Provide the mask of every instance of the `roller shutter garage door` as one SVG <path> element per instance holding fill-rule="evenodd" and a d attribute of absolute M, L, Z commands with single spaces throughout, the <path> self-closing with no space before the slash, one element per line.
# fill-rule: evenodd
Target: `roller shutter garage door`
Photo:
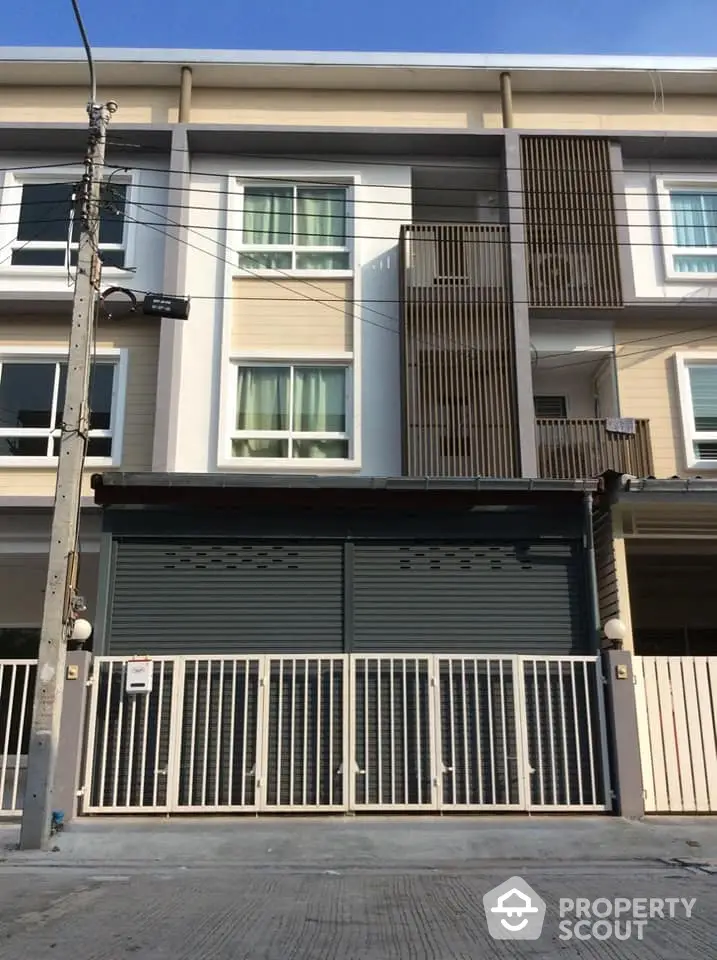
<path fill-rule="evenodd" d="M 581 543 L 570 540 L 510 543 L 486 543 L 408 542 L 388 544 L 356 544 L 354 564 L 354 630 L 352 650 L 369 652 L 390 651 L 442 653 L 563 654 L 587 652 L 590 631 Z"/>
<path fill-rule="evenodd" d="M 143 653 L 154 655 L 169 654 L 319 653 L 342 652 L 343 612 L 343 573 L 341 544 L 246 543 L 125 539 L 117 541 L 108 630 L 108 653 L 116 655 Z"/>

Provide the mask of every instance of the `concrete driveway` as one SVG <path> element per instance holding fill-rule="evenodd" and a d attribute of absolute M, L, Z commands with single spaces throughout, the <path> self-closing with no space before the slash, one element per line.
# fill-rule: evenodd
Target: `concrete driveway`
<path fill-rule="evenodd" d="M 15 851 L 17 827 L 0 828 L 3 851 L 0 867 L 0 959 L 111 960 L 118 957 L 231 960 L 480 960 L 484 958 L 586 958 L 611 956 L 617 960 L 699 960 L 713 956 L 717 935 L 717 824 L 707 820 L 628 823 L 613 819 L 448 818 L 304 819 L 257 819 L 81 821 L 58 840 L 56 852 L 41 855 Z M 545 924 L 538 940 L 497 941 L 489 935 L 482 899 L 488 891 L 518 875 L 546 902 Z M 615 938 L 627 928 L 595 927 L 597 914 L 585 922 L 576 940 L 576 918 L 565 905 L 570 901 L 598 902 L 601 916 L 617 896 L 655 914 L 625 940 Z"/>

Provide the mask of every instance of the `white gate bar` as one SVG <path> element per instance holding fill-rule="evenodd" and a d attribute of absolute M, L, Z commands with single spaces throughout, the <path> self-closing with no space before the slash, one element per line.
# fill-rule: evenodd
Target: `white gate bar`
<path fill-rule="evenodd" d="M 0 715 L 4 715 L 6 730 L 0 732 L 0 816 L 21 816 L 25 785 L 21 783 L 22 771 L 26 771 L 27 759 L 24 738 L 26 727 L 29 733 L 30 712 L 33 700 L 34 684 L 30 682 L 36 669 L 37 659 L 17 659 L 13 660 L 0 660 Z"/>
<path fill-rule="evenodd" d="M 681 657 L 669 657 L 667 665 L 672 696 L 677 767 L 682 801 L 681 810 L 697 810 L 694 786 L 694 772 L 692 766 L 691 744 L 688 732 L 684 698 L 685 688 Z"/>
<path fill-rule="evenodd" d="M 696 681 L 699 724 L 703 740 L 706 788 L 709 812 L 717 812 L 717 657 L 694 661 Z"/>
<path fill-rule="evenodd" d="M 264 677 L 264 658 L 259 656 L 215 655 L 177 658 L 181 667 L 183 695 L 176 707 L 175 725 L 177 746 L 173 758 L 173 810 L 198 813 L 256 811 L 259 807 L 259 786 L 257 772 L 260 766 L 260 743 L 262 684 Z"/>
<path fill-rule="evenodd" d="M 329 654 L 284 657 L 268 655 L 265 659 L 264 681 L 265 693 L 262 711 L 261 791 L 259 808 L 268 811 L 341 811 L 347 809 L 348 760 L 347 675 L 345 655 Z M 337 768 L 335 761 L 336 748 L 341 744 L 341 759 Z M 339 702 L 339 682 L 341 686 L 341 698 Z M 311 763 L 316 766 L 312 774 Z"/>

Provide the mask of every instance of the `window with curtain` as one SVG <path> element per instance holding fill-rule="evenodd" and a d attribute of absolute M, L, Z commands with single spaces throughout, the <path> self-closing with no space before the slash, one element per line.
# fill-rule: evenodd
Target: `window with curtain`
<path fill-rule="evenodd" d="M 673 247 L 669 253 L 672 270 L 678 274 L 688 274 L 708 275 L 717 274 L 717 190 L 672 190 L 669 195 L 672 221 Z"/>
<path fill-rule="evenodd" d="M 286 185 L 282 182 L 245 185 L 242 190 L 241 209 L 242 233 L 238 267 L 247 270 L 326 271 L 347 270 L 351 266 L 347 234 L 347 189 L 341 186 Z"/>
<path fill-rule="evenodd" d="M 235 458 L 304 459 L 347 459 L 351 455 L 346 396 L 347 392 L 348 367 L 338 365 L 252 365 L 236 364 L 236 403 L 234 428 L 231 439 L 231 455 Z"/>
<path fill-rule="evenodd" d="M 686 368 L 688 377 L 692 422 L 690 431 L 694 462 L 713 461 L 717 467 L 717 363 L 698 363 L 688 363 Z"/>

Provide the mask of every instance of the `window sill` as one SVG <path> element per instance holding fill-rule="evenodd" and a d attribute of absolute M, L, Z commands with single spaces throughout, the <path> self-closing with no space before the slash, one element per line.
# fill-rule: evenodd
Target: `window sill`
<path fill-rule="evenodd" d="M 687 469 L 691 471 L 712 472 L 717 471 L 717 459 L 715 460 L 701 461 L 697 460 L 693 461 L 688 461 L 687 465 Z"/>
<path fill-rule="evenodd" d="M 0 267 L 0 275 L 5 278 L 16 277 L 45 277 L 49 279 L 61 279 L 66 281 L 68 270 L 64 267 L 50 267 L 38 265 L 12 265 Z M 129 278 L 134 276 L 135 271 L 127 268 L 109 267 L 102 267 L 102 274 L 118 278 Z M 74 266 L 70 268 L 71 276 L 76 268 Z M 68 290 L 73 289 L 68 286 Z"/>
<path fill-rule="evenodd" d="M 237 267 L 232 274 L 236 278 L 257 279 L 255 278 L 280 279 L 294 278 L 299 279 L 353 279 L 354 271 L 350 269 L 334 270 L 297 270 L 293 269 L 279 270 L 259 269 L 245 270 Z"/>
<path fill-rule="evenodd" d="M 717 273 L 696 273 L 675 272 L 671 270 L 665 270 L 665 278 L 667 282 L 671 282 L 689 283 L 693 284 L 697 283 L 702 284 L 702 283 L 717 284 Z"/>
<path fill-rule="evenodd" d="M 0 469 L 26 469 L 31 468 L 38 469 L 57 470 L 58 462 L 58 457 L 10 457 L 0 456 Z M 94 468 L 99 467 L 104 468 L 117 469 L 120 465 L 109 458 L 96 458 L 86 458 L 84 464 L 86 468 Z"/>
<path fill-rule="evenodd" d="M 359 460 L 317 459 L 294 459 L 232 458 L 217 461 L 217 469 L 245 473 L 255 473 L 318 474 L 342 472 L 357 472 L 362 468 Z"/>

